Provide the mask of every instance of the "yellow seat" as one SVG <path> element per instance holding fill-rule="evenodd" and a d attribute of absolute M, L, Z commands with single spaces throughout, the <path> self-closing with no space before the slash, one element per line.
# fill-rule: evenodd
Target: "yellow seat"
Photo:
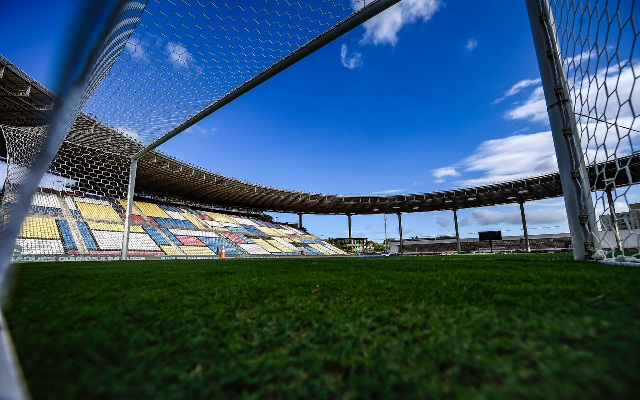
<path fill-rule="evenodd" d="M 223 214 L 212 212 L 205 211 L 205 214 L 209 215 L 210 217 L 219 222 L 238 223 L 235 221 Z"/>
<path fill-rule="evenodd" d="M 211 228 L 210 226 L 206 224 L 199 218 L 192 214 L 188 213 L 181 213 L 189 222 L 193 223 L 196 227 L 197 228 L 203 230 L 210 230 Z"/>
<path fill-rule="evenodd" d="M 55 239 L 59 239 L 60 235 L 58 229 L 55 219 L 38 217 L 27 217 L 23 223 L 19 236 L 25 238 Z"/>
<path fill-rule="evenodd" d="M 270 240 L 265 241 L 270 244 L 281 252 L 285 253 L 289 253 L 293 251 L 293 250 L 288 248 L 282 244 L 275 240 L 270 239 Z"/>
<path fill-rule="evenodd" d="M 325 250 L 325 249 L 321 247 L 316 244 L 309 244 L 309 246 L 317 250 L 325 255 L 330 255 L 330 253 Z"/>
<path fill-rule="evenodd" d="M 281 252 L 279 249 L 268 243 L 265 240 L 256 238 L 251 240 L 267 251 L 271 253 L 276 253 Z"/>
<path fill-rule="evenodd" d="M 124 231 L 124 225 L 122 224 L 107 223 L 95 222 L 88 222 L 87 225 L 91 230 L 112 231 L 120 231 L 120 232 Z M 137 225 L 132 225 L 130 228 L 130 232 L 141 233 L 145 233 L 142 227 Z"/>
<path fill-rule="evenodd" d="M 87 220 L 104 221 L 121 222 L 121 219 L 117 212 L 110 206 L 102 205 L 98 205 L 89 203 L 81 202 L 77 202 L 77 207 L 81 214 L 84 219 Z"/>
<path fill-rule="evenodd" d="M 163 210 L 159 206 L 155 204 L 149 203 L 144 202 L 134 201 L 134 205 L 139 208 L 141 212 L 150 217 L 155 217 L 171 219 L 171 217 Z"/>
<path fill-rule="evenodd" d="M 179 250 L 170 245 L 160 245 L 161 249 L 168 255 L 183 255 Z"/>
<path fill-rule="evenodd" d="M 207 247 L 203 246 L 179 246 L 180 249 L 187 255 L 213 256 L 216 256 L 217 254 Z"/>
<path fill-rule="evenodd" d="M 135 206 L 135 202 L 134 201 L 134 205 L 132 208 L 132 215 L 141 215 L 140 213 Z M 118 200 L 125 210 L 126 210 L 127 206 L 127 201 L 122 199 L 120 199 Z"/>

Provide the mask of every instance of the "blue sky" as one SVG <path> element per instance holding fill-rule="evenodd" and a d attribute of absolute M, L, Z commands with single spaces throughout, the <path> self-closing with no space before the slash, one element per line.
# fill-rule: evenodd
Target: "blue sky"
<path fill-rule="evenodd" d="M 345 194 L 420 193 L 499 182 L 554 171 L 553 146 L 540 89 L 539 75 L 524 1 L 493 2 L 405 0 L 371 21 L 338 39 L 163 145 L 160 150 L 189 162 L 226 175 L 263 184 L 295 190 Z M 0 33 L 5 39 L 0 46 L 0 53 L 48 87 L 53 87 L 51 72 L 57 55 L 67 42 L 65 36 L 77 3 L 67 0 L 54 2 L 26 1 L 4 3 L 5 15 L 28 14 L 39 23 L 25 26 L 22 18 L 13 18 L 0 26 Z M 475 237 L 477 231 L 498 229 L 507 234 L 522 234 L 518 205 L 465 210 L 459 212 L 462 237 Z M 568 231 L 562 198 L 526 203 L 531 234 Z M 454 234 L 452 212 L 403 214 L 404 237 Z M 328 237 L 346 237 L 347 223 L 345 216 L 304 216 L 304 222 L 311 232 Z M 353 216 L 353 234 L 379 240 L 384 238 L 383 216 Z M 397 217 L 388 215 L 388 237 L 397 237 Z M 296 215 L 274 214 L 281 221 L 297 221 Z"/>

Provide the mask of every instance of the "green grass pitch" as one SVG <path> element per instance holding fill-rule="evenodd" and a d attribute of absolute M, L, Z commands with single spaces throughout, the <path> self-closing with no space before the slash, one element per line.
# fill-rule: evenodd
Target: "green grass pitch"
<path fill-rule="evenodd" d="M 5 305 L 5 313 L 30 391 L 35 399 L 167 399 L 242 398 L 248 399 L 467 398 L 636 398 L 640 390 L 640 269 L 573 262 L 570 255 L 541 255 L 291 259 L 21 264 L 14 273 L 13 289 Z"/>

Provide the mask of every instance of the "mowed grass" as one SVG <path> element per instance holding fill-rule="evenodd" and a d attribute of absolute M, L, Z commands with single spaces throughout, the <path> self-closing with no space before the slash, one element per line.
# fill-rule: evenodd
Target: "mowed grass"
<path fill-rule="evenodd" d="M 638 398 L 640 391 L 640 269 L 573 262 L 570 255 L 491 255 L 481 256 L 291 259 L 28 264 L 18 266 L 5 312 L 32 396 L 36 399 L 168 399 L 239 398 L 256 399 L 357 398 Z"/>

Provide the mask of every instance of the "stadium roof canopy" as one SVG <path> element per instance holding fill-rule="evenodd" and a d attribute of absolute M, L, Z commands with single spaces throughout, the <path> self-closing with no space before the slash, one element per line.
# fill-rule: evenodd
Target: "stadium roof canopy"
<path fill-rule="evenodd" d="M 555 173 L 496 184 L 428 193 L 383 196 L 322 194 L 274 188 L 229 177 L 192 165 L 157 151 L 152 151 L 139 160 L 136 183 L 137 193 L 163 198 L 176 199 L 225 207 L 240 207 L 264 211 L 311 214 L 371 214 L 437 211 L 481 207 L 558 197 L 563 196 L 559 174 Z M 73 178 L 75 172 L 81 171 L 86 163 L 100 165 L 125 182 L 127 182 L 130 157 L 145 147 L 141 143 L 85 114 L 81 114 L 62 146 L 57 157 L 66 161 L 67 168 L 63 171 L 50 171 L 66 178 Z M 49 112 L 60 103 L 55 95 L 0 55 L 0 124 L 16 126 L 32 126 L 46 123 Z M 614 181 L 617 188 L 640 179 L 640 156 L 632 155 L 589 167 L 592 187 L 603 191 L 609 182 L 595 181 L 596 176 L 604 176 Z M 91 177 L 84 174 L 87 180 L 80 185 L 80 190 L 91 191 L 101 187 L 100 182 L 90 182 Z M 3 137 L 0 141 L 0 156 L 7 157 L 6 145 Z M 118 149 L 118 154 L 100 151 L 105 148 Z M 606 169 L 604 174 L 596 175 L 596 170 Z M 105 195 L 118 196 L 111 193 L 96 193 Z"/>

